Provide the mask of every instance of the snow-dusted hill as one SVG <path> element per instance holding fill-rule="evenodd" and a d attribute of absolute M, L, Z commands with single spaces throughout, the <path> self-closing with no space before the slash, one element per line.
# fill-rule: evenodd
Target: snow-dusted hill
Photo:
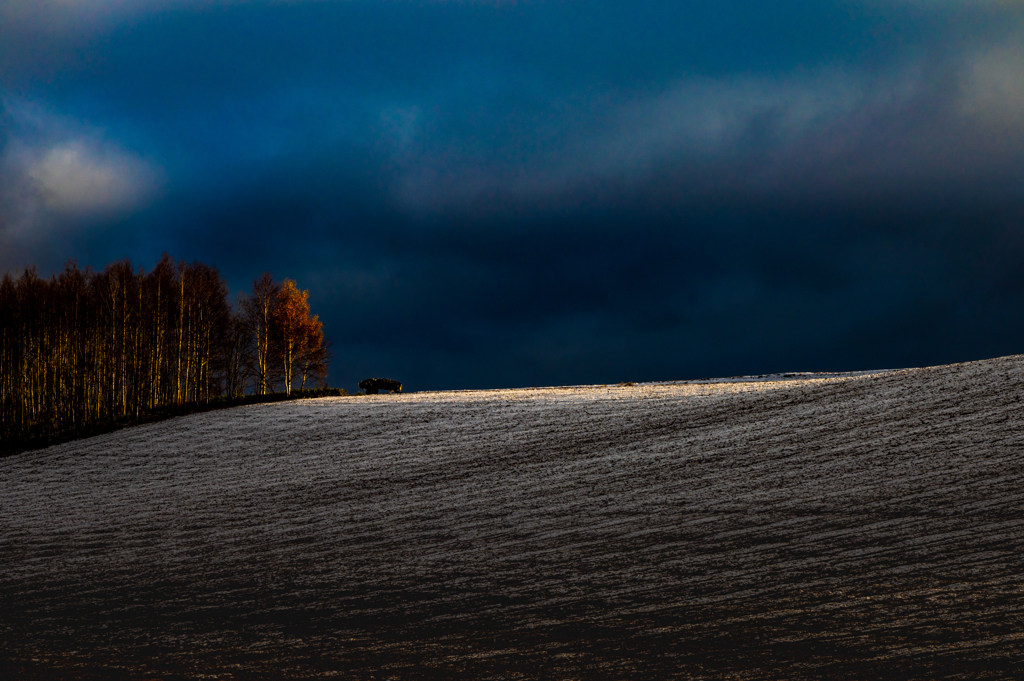
<path fill-rule="evenodd" d="M 1024 357 L 1019 356 L 959 365 L 825 378 L 462 392 L 328 399 L 246 407 L 174 419 L 0 460 L 0 673 L 28 678 L 316 677 L 375 678 L 1010 678 L 1024 671 Z"/>

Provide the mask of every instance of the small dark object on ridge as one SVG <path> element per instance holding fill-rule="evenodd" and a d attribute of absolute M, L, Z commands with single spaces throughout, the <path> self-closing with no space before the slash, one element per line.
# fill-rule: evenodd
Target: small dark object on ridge
<path fill-rule="evenodd" d="M 365 390 L 367 395 L 377 394 L 381 390 L 385 390 L 393 393 L 402 391 L 402 383 L 392 379 L 380 378 L 369 378 L 358 383 L 359 388 Z"/>
<path fill-rule="evenodd" d="M 619 386 L 627 387 L 631 387 L 635 386 L 635 382 L 621 382 L 620 381 Z"/>

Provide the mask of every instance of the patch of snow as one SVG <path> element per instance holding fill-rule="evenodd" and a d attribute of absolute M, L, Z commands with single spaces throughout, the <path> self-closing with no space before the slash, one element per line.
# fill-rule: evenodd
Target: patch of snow
<path fill-rule="evenodd" d="M 836 664 L 838 659 L 925 667 L 1024 658 L 1022 638 L 995 636 L 1023 616 L 1024 424 L 1021 418 L 1024 356 L 939 367 L 840 374 L 793 374 L 640 384 L 349 397 L 247 406 L 149 424 L 0 460 L 0 654 L 27 663 L 45 653 L 70 668 L 111 659 L 127 669 L 187 673 L 312 674 L 316 668 L 364 677 L 390 674 L 393 666 L 429 664 L 454 676 L 486 677 L 546 660 L 571 677 L 615 661 L 609 677 L 718 665 L 721 675 L 751 673 L 760 650 L 777 664 Z M 831 662 L 801 653 L 811 644 L 838 651 Z M 956 641 L 924 633 L 957 621 Z M 727 653 L 714 645 L 724 637 L 737 642 Z"/>

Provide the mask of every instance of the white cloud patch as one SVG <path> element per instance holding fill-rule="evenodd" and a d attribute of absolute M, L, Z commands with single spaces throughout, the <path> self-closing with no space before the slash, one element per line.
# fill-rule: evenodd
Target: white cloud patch
<path fill-rule="evenodd" d="M 63 214 L 109 214 L 133 209 L 152 196 L 159 183 L 156 172 L 143 160 L 111 145 L 104 146 L 92 141 L 75 140 L 56 144 L 46 149 L 27 152 L 21 162 L 23 176 L 36 191 L 36 197 L 50 210 Z"/>
<path fill-rule="evenodd" d="M 99 131 L 81 123 L 43 112 L 36 107 L 21 102 L 6 106 L 6 143 L 0 151 L 0 231 L 8 240 L 40 244 L 57 233 L 102 219 L 127 214 L 142 207 L 158 195 L 165 181 L 164 171 L 158 165 L 125 148 Z"/>
<path fill-rule="evenodd" d="M 811 77 L 794 77 L 786 79 L 763 79 L 747 78 L 724 81 L 702 80 L 680 82 L 660 95 L 625 108 L 616 118 L 616 122 L 596 140 L 589 141 L 591 166 L 605 173 L 644 170 L 663 158 L 685 154 L 700 158 L 722 154 L 737 146 L 780 145 L 796 141 L 809 129 L 847 115 L 865 102 L 866 91 L 862 83 L 842 72 L 827 72 Z"/>
<path fill-rule="evenodd" d="M 558 123 L 561 135 L 547 135 L 554 143 L 519 156 L 502 147 L 490 156 L 473 153 L 472 141 L 457 138 L 417 153 L 395 152 L 401 172 L 395 191 L 399 204 L 414 212 L 485 206 L 492 197 L 532 200 L 563 196 L 599 198 L 608 192 L 655 185 L 668 193 L 703 186 L 704 179 L 724 196 L 815 193 L 885 193 L 895 186 L 939 186 L 943 183 L 972 181 L 1014 162 L 1024 147 L 1024 50 L 1018 41 L 968 52 L 955 62 L 938 66 L 912 59 L 886 73 L 830 68 L 774 76 L 683 79 L 632 101 L 581 102 Z M 509 148 L 528 139 L 504 140 Z M 1006 191 L 1024 191 L 1019 182 Z"/>
<path fill-rule="evenodd" d="M 963 113 L 969 116 L 980 118 L 996 125 L 1024 129 L 1024 50 L 1018 42 L 993 47 L 974 54 L 968 61 L 964 78 L 965 83 L 963 104 Z"/>
<path fill-rule="evenodd" d="M 696 167 L 763 150 L 768 157 L 783 156 L 813 133 L 870 110 L 912 98 L 916 83 L 913 74 L 902 74 L 881 86 L 846 73 L 830 70 L 781 78 L 683 79 L 647 97 L 626 101 L 585 102 L 566 112 L 565 120 L 550 121 L 559 134 L 543 134 L 530 130 L 534 137 L 554 140 L 550 146 L 534 146 L 531 139 L 512 139 L 512 150 L 500 149 L 489 157 L 451 151 L 473 149 L 472 141 L 454 139 L 449 145 L 419 150 L 420 154 L 408 153 L 408 144 L 395 144 L 394 154 L 403 170 L 397 189 L 399 202 L 414 211 L 431 210 L 447 205 L 476 203 L 480 197 L 498 193 L 515 197 L 556 196 L 583 187 L 623 181 L 643 181 L 661 164 L 682 161 Z M 516 153 L 516 144 L 531 149 L 526 153 Z"/>

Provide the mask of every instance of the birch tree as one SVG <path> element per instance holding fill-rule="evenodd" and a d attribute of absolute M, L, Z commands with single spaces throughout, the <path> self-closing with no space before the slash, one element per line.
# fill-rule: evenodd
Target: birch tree
<path fill-rule="evenodd" d="M 252 369 L 257 394 L 265 394 L 272 390 L 274 379 L 272 364 L 275 349 L 272 325 L 278 302 L 279 285 L 275 283 L 269 272 L 265 272 L 253 282 L 251 294 L 245 301 L 245 314 L 249 330 L 253 337 L 254 348 Z"/>

